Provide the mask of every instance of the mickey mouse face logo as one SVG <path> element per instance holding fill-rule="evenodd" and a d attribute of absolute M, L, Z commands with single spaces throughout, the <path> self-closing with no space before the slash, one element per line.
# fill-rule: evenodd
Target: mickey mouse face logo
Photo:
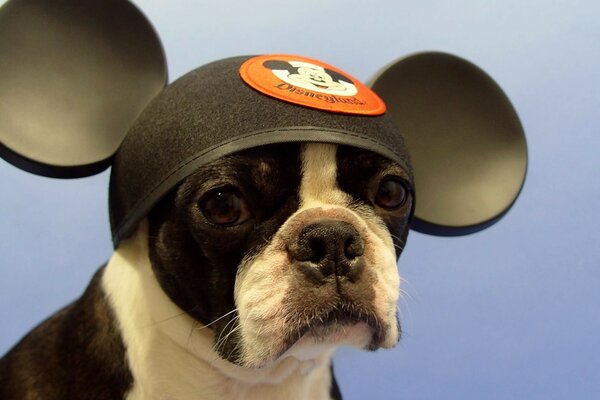
<path fill-rule="evenodd" d="M 265 67 L 271 69 L 274 75 L 285 82 L 305 89 L 327 94 L 342 96 L 353 96 L 357 94 L 358 90 L 351 79 L 339 73 L 315 64 L 301 61 L 291 61 L 269 60 L 262 63 Z"/>
<path fill-rule="evenodd" d="M 371 90 L 359 81 L 335 67 L 317 60 L 294 55 L 279 55 L 257 56 L 249 59 L 241 65 L 239 72 L 241 79 L 252 88 L 266 95 L 285 102 L 310 108 L 332 112 L 356 115 L 370 115 L 375 116 L 385 114 L 386 107 L 382 100 Z"/>

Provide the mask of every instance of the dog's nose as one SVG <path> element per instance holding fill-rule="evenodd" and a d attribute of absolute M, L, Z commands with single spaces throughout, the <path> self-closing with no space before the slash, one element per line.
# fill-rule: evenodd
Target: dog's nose
<path fill-rule="evenodd" d="M 357 230 L 348 222 L 337 220 L 320 220 L 307 225 L 301 230 L 293 244 L 289 246 L 289 251 L 301 271 L 312 280 L 320 283 L 328 277 L 334 275 L 338 277 L 346 277 L 352 282 L 356 281 L 364 268 L 364 243 Z"/>

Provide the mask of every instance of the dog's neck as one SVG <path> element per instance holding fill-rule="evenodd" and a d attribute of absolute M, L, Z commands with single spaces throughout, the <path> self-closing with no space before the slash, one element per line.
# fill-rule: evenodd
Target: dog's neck
<path fill-rule="evenodd" d="M 219 357 L 213 349 L 214 339 L 212 331 L 194 320 L 174 304 L 161 289 L 153 273 L 148 256 L 147 226 L 143 223 L 137 233 L 120 245 L 107 265 L 103 279 L 103 287 L 118 322 L 127 351 L 127 360 L 134 379 L 134 384 L 128 395 L 128 400 L 149 399 L 232 399 L 236 398 L 253 399 L 329 399 L 331 380 L 329 369 L 333 349 L 326 349 L 316 356 L 284 356 L 268 367 L 257 369 L 242 368 Z"/>

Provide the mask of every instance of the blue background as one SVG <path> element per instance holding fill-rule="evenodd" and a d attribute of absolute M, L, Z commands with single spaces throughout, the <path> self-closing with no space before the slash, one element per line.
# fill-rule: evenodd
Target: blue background
<path fill-rule="evenodd" d="M 598 201 L 600 194 L 600 3 L 592 1 L 364 1 L 224 1 L 216 2 L 140 0 L 136 2 L 155 25 L 166 49 L 171 79 L 209 61 L 233 55 L 276 52 L 295 53 L 322 59 L 365 81 L 397 57 L 426 49 L 455 53 L 481 66 L 503 87 L 519 113 L 528 137 L 530 162 L 527 183 L 513 210 L 498 224 L 478 234 L 460 238 L 437 238 L 413 232 L 399 264 L 406 293 L 401 305 L 405 337 L 396 349 L 372 353 L 343 349 L 335 356 L 338 376 L 345 399 L 600 399 L 600 223 Z M 0 160 L 0 354 L 5 352 L 31 327 L 81 293 L 95 269 L 111 255 L 107 207 L 108 172 L 90 178 L 62 181 L 29 175 Z"/>

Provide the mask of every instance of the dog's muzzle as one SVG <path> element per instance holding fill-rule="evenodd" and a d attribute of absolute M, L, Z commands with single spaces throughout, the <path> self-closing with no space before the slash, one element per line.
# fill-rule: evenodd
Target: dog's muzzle
<path fill-rule="evenodd" d="M 364 242 L 357 230 L 348 222 L 330 219 L 310 223 L 302 229 L 288 249 L 289 253 L 293 260 L 293 266 L 302 272 L 309 280 L 317 285 L 323 284 L 326 280 L 335 280 L 345 279 L 356 283 L 365 267 L 364 252 Z"/>

